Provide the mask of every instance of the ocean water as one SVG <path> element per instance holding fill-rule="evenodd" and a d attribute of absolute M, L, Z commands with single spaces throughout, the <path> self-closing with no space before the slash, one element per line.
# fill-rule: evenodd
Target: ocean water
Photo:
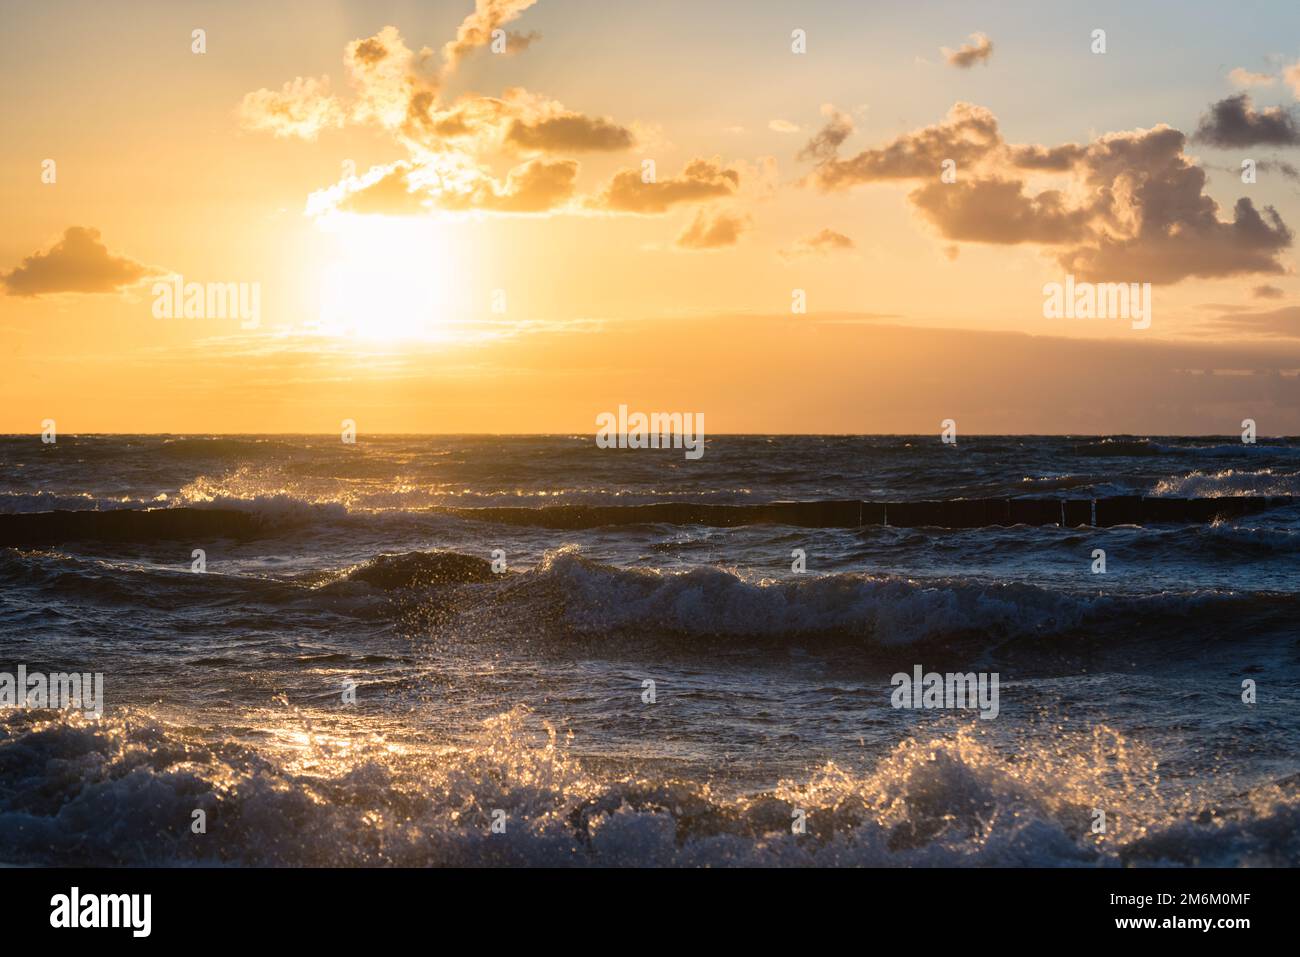
<path fill-rule="evenodd" d="M 241 511 L 256 516 L 256 534 L 184 538 L 133 518 L 112 541 L 55 540 L 0 548 L 0 672 L 103 672 L 103 717 L 49 709 L 0 708 L 0 864 L 464 865 L 1293 866 L 1300 857 L 1300 505 L 1205 523 L 1115 527 L 851 528 L 637 524 L 564 531 L 509 523 L 492 508 L 692 502 L 732 504 L 839 499 L 895 501 L 1003 497 L 1300 495 L 1300 440 L 1142 437 L 963 437 L 954 448 L 933 437 L 714 437 L 696 462 L 676 450 L 609 450 L 581 437 L 361 437 L 354 446 L 323 436 L 61 436 L 53 446 L 30 436 L 0 438 L 0 513 L 44 513 L 29 527 L 65 528 L 64 511 L 146 509 Z M 894 709 L 892 674 L 924 671 L 997 673 L 1000 709 L 991 721 L 968 709 Z M 1093 573 L 1093 550 L 1106 551 L 1106 573 Z M 438 510 L 446 506 L 485 508 L 474 517 Z M 792 570 L 794 550 L 806 553 L 806 572 Z"/>

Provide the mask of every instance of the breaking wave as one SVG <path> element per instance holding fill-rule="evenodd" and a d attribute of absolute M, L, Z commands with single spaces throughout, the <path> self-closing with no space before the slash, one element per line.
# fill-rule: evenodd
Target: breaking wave
<path fill-rule="evenodd" d="M 1277 592 L 1203 588 L 1134 593 L 1111 590 L 1073 590 L 1021 582 L 952 577 L 916 577 L 850 572 L 768 578 L 713 565 L 681 571 L 609 565 L 584 556 L 575 545 L 549 551 L 534 568 L 496 573 L 487 558 L 450 551 L 381 554 L 342 571 L 315 571 L 284 579 L 252 574 L 190 575 L 187 564 L 163 565 L 82 558 L 53 551 L 0 550 L 0 582 L 61 594 L 76 587 L 87 601 L 126 606 L 143 602 L 159 608 L 187 608 L 197 601 L 245 602 L 305 612 L 315 603 L 320 609 L 418 621 L 422 610 L 436 613 L 439 633 L 477 636 L 477 640 L 533 639 L 694 643 L 716 641 L 731 647 L 772 647 L 817 640 L 866 650 L 955 641 L 992 649 L 1005 640 L 1071 637 L 1107 644 L 1127 644 L 1140 620 L 1142 644 L 1183 636 L 1192 622 L 1200 629 L 1221 624 L 1235 634 L 1248 623 L 1261 633 L 1297 614 L 1297 595 Z M 1231 554 L 1291 552 L 1300 547 L 1300 534 L 1273 530 L 1265 539 L 1241 538 L 1255 531 L 1224 529 L 1199 530 L 1197 544 Z M 1150 544 L 1161 549 L 1187 547 L 1177 532 Z"/>
<path fill-rule="evenodd" d="M 1194 471 L 1186 475 L 1166 478 L 1156 483 L 1151 494 L 1159 496 L 1181 496 L 1201 498 L 1214 498 L 1236 496 L 1289 496 L 1300 495 L 1300 472 L 1280 472 L 1270 469 L 1255 471 L 1243 471 L 1232 469 L 1226 469 L 1215 472 Z"/>
<path fill-rule="evenodd" d="M 733 570 L 709 566 L 679 572 L 610 566 L 584 557 L 574 547 L 550 551 L 536 568 L 506 576 L 498 583 L 469 587 L 490 589 L 454 612 L 451 622 L 489 634 L 503 635 L 506 621 L 514 621 L 527 637 L 658 640 L 664 638 L 785 643 L 820 638 L 843 644 L 887 648 L 953 639 L 977 639 L 987 648 L 1004 639 L 1045 638 L 1087 630 L 1085 637 L 1118 640 L 1133 634 L 1133 621 L 1143 621 L 1142 641 L 1149 643 L 1164 635 L 1183 635 L 1186 623 L 1269 621 L 1296 613 L 1296 599 L 1292 595 L 1213 589 L 1197 589 L 1129 595 L 1066 591 L 1039 585 L 954 578 L 918 579 L 900 576 L 841 573 L 778 580 L 747 577 Z"/>
<path fill-rule="evenodd" d="M 12 785 L 0 793 L 0 846 L 9 865 L 110 865 L 232 864 L 266 866 L 619 866 L 1136 866 L 1293 866 L 1300 862 L 1300 795 L 1294 781 L 1273 782 L 1241 795 L 1219 796 L 1160 786 L 1157 758 L 1110 728 L 1057 736 L 1053 744 L 993 740 L 976 727 L 959 726 L 907 738 L 858 769 L 827 763 L 755 794 L 726 795 L 703 783 L 596 774 L 572 753 L 568 741 L 519 707 L 488 720 L 462 744 L 419 749 L 389 741 L 307 734 L 296 747 L 251 746 L 130 710 L 98 721 L 47 711 L 0 716 L 0 775 Z M 1095 807 L 1125 808 L 1101 836 L 1090 828 Z M 195 835 L 191 824 L 202 810 L 207 832 Z M 806 833 L 793 833 L 797 811 L 802 813 Z M 504 833 L 492 833 L 493 818 L 504 823 Z"/>

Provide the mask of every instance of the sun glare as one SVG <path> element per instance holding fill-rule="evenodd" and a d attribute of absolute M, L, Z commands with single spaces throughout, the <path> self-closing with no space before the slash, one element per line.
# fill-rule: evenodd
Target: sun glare
<path fill-rule="evenodd" d="M 448 248 L 437 221 L 427 218 L 343 215 L 331 216 L 320 224 L 337 239 L 337 253 L 322 270 L 318 330 L 330 334 L 384 341 L 445 339 L 449 334 Z"/>

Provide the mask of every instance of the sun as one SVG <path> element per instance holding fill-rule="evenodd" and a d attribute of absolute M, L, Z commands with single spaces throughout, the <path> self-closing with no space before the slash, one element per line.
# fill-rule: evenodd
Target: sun
<path fill-rule="evenodd" d="M 337 240 L 336 254 L 324 264 L 320 281 L 319 331 L 329 334 L 388 342 L 404 340 L 440 340 L 449 336 L 449 280 L 452 273 L 448 246 L 442 224 L 433 217 L 397 217 L 370 215 L 336 214 L 318 223 Z"/>

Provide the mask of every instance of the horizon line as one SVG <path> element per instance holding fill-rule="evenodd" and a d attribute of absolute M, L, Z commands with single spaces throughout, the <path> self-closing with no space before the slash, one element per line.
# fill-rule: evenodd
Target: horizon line
<path fill-rule="evenodd" d="M 1240 432 L 1218 433 L 1106 432 L 1102 433 L 1068 432 L 972 432 L 960 432 L 957 442 L 964 438 L 1162 438 L 1185 439 L 1240 439 Z M 121 432 L 88 431 L 82 432 L 60 432 L 58 437 L 176 437 L 185 438 L 201 436 L 233 437 L 334 437 L 339 435 L 339 430 L 316 432 L 223 432 L 198 430 L 177 432 L 165 431 Z M 533 438 L 596 437 L 596 432 L 576 432 L 569 430 L 550 432 L 409 432 L 376 430 L 357 434 L 378 437 L 454 437 Z M 832 438 L 855 437 L 884 438 L 917 438 L 940 437 L 941 431 L 920 433 L 914 432 L 725 432 L 706 434 L 703 438 L 753 437 Z M 0 432 L 0 439 L 41 438 L 41 430 L 30 432 Z M 1300 440 L 1300 435 L 1257 435 L 1261 438 Z"/>

